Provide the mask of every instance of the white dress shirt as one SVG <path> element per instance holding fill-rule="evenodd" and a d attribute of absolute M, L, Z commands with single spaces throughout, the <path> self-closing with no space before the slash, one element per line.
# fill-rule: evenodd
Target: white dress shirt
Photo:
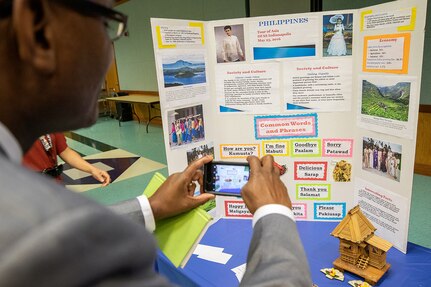
<path fill-rule="evenodd" d="M 243 57 L 243 52 L 241 48 L 240 43 L 237 37 L 233 35 L 229 36 L 227 36 L 223 39 L 222 48 L 223 61 L 227 62 L 231 62 L 240 61 L 240 57 Z"/>
<path fill-rule="evenodd" d="M 253 217 L 252 227 L 253 226 L 254 227 L 258 220 L 267 215 L 272 214 L 280 214 L 288 217 L 294 221 L 295 221 L 293 213 L 293 211 L 289 208 L 283 205 L 277 204 L 269 204 L 261 207 L 257 209 Z"/>

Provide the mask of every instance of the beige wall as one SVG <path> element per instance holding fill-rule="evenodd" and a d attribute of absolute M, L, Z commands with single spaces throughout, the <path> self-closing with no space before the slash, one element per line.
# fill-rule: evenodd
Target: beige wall
<path fill-rule="evenodd" d="M 415 166 L 415 173 L 431 176 L 431 121 L 431 105 L 424 106 L 423 105 L 419 114 L 418 122 L 417 139 L 416 147 Z"/>

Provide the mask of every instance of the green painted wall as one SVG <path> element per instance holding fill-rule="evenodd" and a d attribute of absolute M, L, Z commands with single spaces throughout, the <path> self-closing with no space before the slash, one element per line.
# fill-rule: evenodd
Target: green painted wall
<path fill-rule="evenodd" d="M 156 1 L 144 0 L 131 0 L 116 7 L 116 9 L 128 15 L 129 19 L 128 25 L 129 37 L 124 37 L 114 43 L 120 87 L 123 90 L 158 91 L 154 55 L 151 33 L 150 18 L 165 18 L 199 20 L 213 20 L 222 19 L 241 18 L 246 16 L 245 0 L 160 0 Z"/>
<path fill-rule="evenodd" d="M 334 10 L 355 9 L 363 8 L 364 7 L 376 5 L 388 2 L 390 2 L 390 0 L 323 0 L 322 10 L 325 11 Z"/>
<path fill-rule="evenodd" d="M 250 0 L 250 16 L 253 17 L 257 16 L 276 15 L 286 14 L 301 13 L 305 13 L 310 11 L 310 1 L 300 0 L 302 1 L 296 0 Z"/>

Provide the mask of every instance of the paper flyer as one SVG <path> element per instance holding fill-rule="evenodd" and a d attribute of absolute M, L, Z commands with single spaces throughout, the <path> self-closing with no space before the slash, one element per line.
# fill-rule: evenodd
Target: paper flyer
<path fill-rule="evenodd" d="M 217 77 L 216 88 L 216 92 L 219 104 L 219 112 L 240 112 L 254 114 L 260 114 L 277 113 L 280 109 L 280 104 L 279 100 L 280 96 L 279 85 L 279 65 L 271 64 L 240 65 L 238 66 L 226 65 L 218 65 L 216 68 Z"/>
<path fill-rule="evenodd" d="M 385 28 L 396 27 L 400 30 L 414 30 L 415 26 L 416 7 L 412 7 L 396 10 L 390 10 L 382 12 L 375 13 L 371 10 L 363 12 L 361 20 L 361 30 L 381 29 Z"/>
<path fill-rule="evenodd" d="M 400 196 L 395 193 L 361 179 L 357 179 L 355 186 L 355 200 L 360 206 L 363 213 L 374 225 L 377 228 L 376 235 L 380 236 L 393 243 L 396 248 L 406 253 L 407 249 L 408 224 L 409 220 L 409 200 Z"/>
<path fill-rule="evenodd" d="M 399 34 L 377 35 L 364 37 L 364 45 L 363 68 L 363 72 L 376 72 L 400 74 L 408 74 L 408 67 L 410 52 L 411 33 L 401 33 Z"/>
<path fill-rule="evenodd" d="M 332 60 L 327 59 L 323 60 L 286 62 L 283 65 L 283 73 L 288 76 L 285 80 L 285 101 L 284 108 L 286 111 L 302 109 L 317 111 L 349 111 L 353 108 L 351 107 L 352 91 L 352 63 L 351 59 L 341 59 L 336 62 Z"/>
<path fill-rule="evenodd" d="M 394 134 L 397 136 L 407 138 L 413 138 L 416 128 L 416 117 L 418 110 L 417 103 L 419 96 L 417 93 L 418 87 L 417 79 L 413 77 L 389 76 L 364 76 L 359 79 L 359 84 L 360 92 L 358 102 L 358 125 L 367 129 L 388 134 Z"/>
<path fill-rule="evenodd" d="M 316 56 L 316 50 L 319 32 L 318 17 L 312 14 L 304 14 L 297 16 L 288 16 L 288 15 L 277 17 L 263 17 L 257 21 L 250 21 L 250 31 L 252 31 L 250 37 L 250 43 L 254 60 L 264 60 L 280 58 L 292 58 Z"/>

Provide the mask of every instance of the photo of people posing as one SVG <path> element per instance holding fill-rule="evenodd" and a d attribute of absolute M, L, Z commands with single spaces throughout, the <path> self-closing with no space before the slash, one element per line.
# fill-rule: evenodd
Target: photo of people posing
<path fill-rule="evenodd" d="M 202 105 L 195 106 L 189 107 L 168 111 L 168 121 L 170 126 L 169 131 L 169 143 L 171 148 L 175 148 L 197 142 L 202 141 L 205 139 L 203 112 Z"/>
<path fill-rule="evenodd" d="M 187 151 L 187 163 L 189 164 L 196 160 L 201 158 L 207 155 L 211 155 L 214 159 L 214 149 L 212 141 L 211 143 L 206 144 L 193 148 L 192 149 Z"/>
<path fill-rule="evenodd" d="M 393 180 L 400 181 L 402 150 L 401 145 L 396 144 L 383 141 L 367 137 L 363 137 L 362 154 L 362 169 L 369 171 L 384 177 L 389 178 Z"/>
<path fill-rule="evenodd" d="M 353 26 L 353 14 L 338 14 L 334 15 L 323 15 L 323 57 L 332 56 L 341 56 L 352 55 L 352 48 Z"/>

